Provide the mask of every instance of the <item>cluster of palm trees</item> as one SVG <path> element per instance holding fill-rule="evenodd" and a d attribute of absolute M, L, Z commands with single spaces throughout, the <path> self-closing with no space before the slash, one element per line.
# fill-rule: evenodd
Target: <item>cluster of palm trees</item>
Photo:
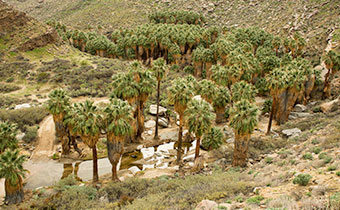
<path fill-rule="evenodd" d="M 195 12 L 189 11 L 177 10 L 179 11 L 157 11 L 152 13 L 148 16 L 150 23 L 154 23 L 159 24 L 159 23 L 176 24 L 192 24 L 201 25 L 205 23 L 205 17 L 201 14 Z"/>
<path fill-rule="evenodd" d="M 8 122 L 4 122 L 0 121 L 0 178 L 5 178 L 5 204 L 13 204 L 21 202 L 24 198 L 23 183 L 23 179 L 27 170 L 23 169 L 23 164 L 26 159 L 25 155 L 20 155 L 18 149 L 17 151 L 18 145 L 18 141 L 16 137 L 18 131 L 16 125 Z"/>

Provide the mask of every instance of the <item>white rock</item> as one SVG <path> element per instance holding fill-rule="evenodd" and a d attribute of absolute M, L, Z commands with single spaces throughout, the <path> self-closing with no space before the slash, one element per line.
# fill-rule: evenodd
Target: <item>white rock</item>
<path fill-rule="evenodd" d="M 150 114 L 155 115 L 157 114 L 157 105 L 150 105 L 149 112 Z M 161 106 L 159 106 L 159 115 L 165 115 L 166 111 L 167 111 L 167 109 Z"/>
<path fill-rule="evenodd" d="M 31 107 L 31 105 L 27 103 L 24 104 L 16 105 L 14 109 L 16 110 L 20 109 L 29 108 Z"/>
<path fill-rule="evenodd" d="M 303 112 L 307 110 L 307 107 L 301 104 L 297 104 L 296 106 L 295 104 L 294 111 L 297 112 Z"/>
<path fill-rule="evenodd" d="M 154 120 L 150 120 L 145 123 L 145 127 L 146 129 L 150 129 L 155 127 L 156 123 Z"/>
<path fill-rule="evenodd" d="M 293 137 L 297 136 L 303 132 L 298 128 L 294 128 L 292 129 L 287 129 L 282 131 L 283 134 L 288 137 Z"/>
<path fill-rule="evenodd" d="M 158 124 L 163 127 L 167 128 L 169 125 L 168 120 L 165 118 L 159 118 L 158 120 Z"/>
<path fill-rule="evenodd" d="M 322 111 L 322 112 L 326 113 L 328 112 L 332 112 L 338 109 L 338 108 L 340 104 L 340 100 L 338 99 L 336 99 L 329 102 L 326 102 L 320 105 L 320 107 Z"/>
<path fill-rule="evenodd" d="M 218 205 L 216 202 L 208 200 L 202 200 L 195 209 L 198 210 L 211 210 L 215 209 Z"/>
<path fill-rule="evenodd" d="M 137 172 L 142 171 L 136 166 L 132 166 L 134 167 L 131 167 L 128 169 L 134 176 Z"/>

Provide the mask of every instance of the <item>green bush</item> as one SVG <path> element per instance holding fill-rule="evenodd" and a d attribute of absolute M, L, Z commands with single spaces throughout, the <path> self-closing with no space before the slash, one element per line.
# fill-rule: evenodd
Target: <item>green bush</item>
<path fill-rule="evenodd" d="M 330 205 L 331 209 L 340 209 L 340 192 L 337 192 L 331 196 L 330 199 Z"/>
<path fill-rule="evenodd" d="M 265 160 L 266 163 L 269 164 L 273 163 L 273 158 L 271 157 L 266 157 Z"/>
<path fill-rule="evenodd" d="M 48 81 L 50 77 L 50 73 L 48 72 L 42 72 L 38 74 L 36 80 L 39 82 L 45 83 L 48 82 Z"/>
<path fill-rule="evenodd" d="M 340 171 L 338 171 L 337 170 L 336 175 L 340 177 Z"/>
<path fill-rule="evenodd" d="M 32 108 L 28 108 L 17 110 L 10 110 L 0 109 L 0 119 L 4 120 L 8 120 L 10 122 L 15 123 L 17 124 L 19 129 L 23 131 L 25 130 L 24 126 L 26 125 L 31 126 L 39 124 L 47 115 L 48 117 L 48 111 L 43 107 L 30 107 Z"/>
<path fill-rule="evenodd" d="M 246 203 L 249 204 L 255 204 L 259 205 L 262 200 L 264 200 L 264 197 L 259 195 L 257 196 L 252 197 L 248 199 L 247 199 Z"/>
<path fill-rule="evenodd" d="M 71 175 L 67 177 L 63 179 L 62 179 L 58 182 L 55 184 L 53 188 L 58 191 L 63 191 L 68 189 L 72 186 L 76 185 L 77 183 L 77 181 L 73 175 Z"/>
<path fill-rule="evenodd" d="M 323 159 L 325 159 L 327 157 L 327 153 L 323 152 L 319 154 L 318 157 L 320 160 Z"/>
<path fill-rule="evenodd" d="M 313 153 L 318 154 L 323 150 L 319 147 L 314 147 L 312 150 Z"/>
<path fill-rule="evenodd" d="M 333 166 L 329 166 L 327 169 L 327 171 L 335 171 L 336 170 L 336 166 L 332 165 Z"/>
<path fill-rule="evenodd" d="M 0 108 L 7 108 L 11 106 L 12 105 L 16 104 L 20 104 L 25 103 L 29 101 L 29 99 L 20 99 L 13 97 L 0 94 Z"/>
<path fill-rule="evenodd" d="M 312 177 L 311 175 L 307 174 L 300 174 L 294 178 L 293 183 L 294 184 L 299 184 L 301 186 L 307 186 L 307 185 Z"/>
<path fill-rule="evenodd" d="M 210 150 L 219 148 L 222 145 L 224 136 L 222 131 L 218 128 L 216 127 L 212 127 L 203 137 L 202 141 L 202 145 L 205 149 Z"/>
<path fill-rule="evenodd" d="M 38 130 L 36 126 L 25 126 L 25 137 L 24 135 L 23 139 L 26 143 L 30 143 L 36 140 L 38 134 Z"/>
<path fill-rule="evenodd" d="M 326 158 L 325 156 L 324 163 L 326 164 L 330 163 L 332 160 L 332 158 L 328 156 Z"/>
<path fill-rule="evenodd" d="M 313 155 L 311 153 L 307 153 L 303 155 L 303 159 L 306 160 L 313 160 Z"/>

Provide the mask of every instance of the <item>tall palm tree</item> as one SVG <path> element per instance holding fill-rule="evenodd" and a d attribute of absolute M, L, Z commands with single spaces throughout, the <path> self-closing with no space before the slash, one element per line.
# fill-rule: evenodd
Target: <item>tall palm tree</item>
<path fill-rule="evenodd" d="M 157 81 L 157 104 L 156 121 L 155 134 L 154 139 L 158 139 L 159 138 L 158 133 L 158 129 L 159 109 L 160 95 L 160 91 L 161 81 L 164 77 L 165 76 L 168 69 L 166 62 L 163 58 L 158 58 L 160 59 L 155 60 L 153 64 L 152 70 Z"/>
<path fill-rule="evenodd" d="M 248 151 L 248 145 L 250 138 L 251 134 L 257 125 L 258 121 L 257 117 L 258 109 L 255 104 L 252 103 L 245 99 L 241 99 L 241 100 L 234 104 L 233 108 L 231 110 L 230 126 L 233 127 L 235 135 L 234 151 L 233 160 L 233 166 L 237 166 L 244 167 L 246 166 L 247 155 Z"/>
<path fill-rule="evenodd" d="M 177 162 L 179 164 L 181 160 L 182 150 L 181 145 L 182 147 L 182 138 L 184 122 L 184 113 L 187 108 L 189 102 L 194 95 L 194 88 L 193 83 L 188 81 L 190 79 L 186 78 L 179 78 L 175 80 L 174 80 L 171 87 L 168 88 L 168 100 L 170 104 L 174 105 L 175 110 L 179 116 L 180 120 L 179 129 L 178 141 Z"/>
<path fill-rule="evenodd" d="M 66 130 L 63 124 L 64 118 L 66 114 L 66 110 L 69 108 L 70 104 L 70 99 L 68 95 L 67 96 L 67 92 L 62 89 L 58 89 L 54 90 L 49 94 L 48 107 L 49 112 L 53 115 L 53 119 L 55 124 L 56 134 L 57 138 L 59 138 L 62 144 L 62 153 L 67 155 L 70 151 L 69 145 L 68 138 L 64 138 L 67 134 L 66 135 Z"/>
<path fill-rule="evenodd" d="M 78 134 L 87 146 L 88 146 L 92 149 L 93 163 L 93 183 L 98 183 L 98 167 L 97 150 L 96 145 L 99 139 L 101 133 L 102 125 L 103 121 L 98 109 L 91 101 L 87 100 L 82 103 L 78 103 L 74 104 L 74 114 L 72 119 L 73 132 Z"/>
<path fill-rule="evenodd" d="M 124 145 L 125 137 L 131 134 L 132 130 L 130 123 L 133 119 L 132 114 L 132 108 L 127 102 L 120 99 L 111 99 L 110 104 L 106 107 L 104 111 L 106 115 L 105 116 L 105 121 L 107 137 L 107 143 L 108 157 L 112 166 L 112 180 L 117 181 L 119 180 L 117 174 L 117 165 L 124 151 Z"/>
<path fill-rule="evenodd" d="M 18 146 L 18 141 L 16 138 L 17 132 L 17 128 L 15 124 L 12 124 L 6 121 L 4 122 L 0 121 L 0 154 L 4 152 L 7 148 L 13 150 L 17 148 Z"/>
<path fill-rule="evenodd" d="M 216 123 L 220 123 L 222 122 L 224 118 L 225 108 L 230 102 L 231 104 L 231 98 L 229 90 L 227 87 L 219 86 L 221 87 L 217 87 L 216 92 L 215 92 L 212 104 L 215 110 L 216 114 Z"/>
<path fill-rule="evenodd" d="M 272 122 L 273 118 L 276 113 L 276 108 L 279 101 L 279 96 L 282 91 L 286 88 L 288 82 L 287 81 L 288 76 L 287 73 L 284 68 L 276 68 L 265 77 L 267 86 L 270 91 L 270 93 L 272 97 L 272 101 L 273 101 L 268 125 L 267 134 L 269 134 L 271 130 Z"/>
<path fill-rule="evenodd" d="M 196 139 L 195 160 L 199 157 L 199 154 L 201 138 L 205 132 L 206 133 L 209 130 L 216 116 L 215 115 L 212 111 L 210 104 L 203 100 L 198 100 L 192 99 L 188 105 L 188 107 L 185 112 L 186 121 L 188 126 L 189 132 L 191 132 L 195 134 Z"/>
<path fill-rule="evenodd" d="M 23 155 L 19 155 L 19 151 L 17 150 L 13 151 L 9 150 L 6 150 L 5 152 L 0 155 L 0 178 L 5 178 L 5 192 L 6 194 L 5 199 L 5 203 L 8 204 L 14 204 L 19 203 L 24 199 L 23 182 L 23 178 L 24 178 L 27 171 L 23 168 L 23 164 L 26 159 L 27 158 Z"/>
<path fill-rule="evenodd" d="M 212 103 L 214 96 L 216 92 L 216 88 L 217 88 L 214 82 L 211 81 L 206 79 L 204 79 L 199 82 L 199 93 L 202 97 L 202 98 L 206 100 L 207 102 Z"/>

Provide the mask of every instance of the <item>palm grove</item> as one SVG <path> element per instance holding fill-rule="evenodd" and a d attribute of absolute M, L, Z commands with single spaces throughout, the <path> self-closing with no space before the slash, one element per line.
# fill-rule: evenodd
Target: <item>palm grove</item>
<path fill-rule="evenodd" d="M 273 119 L 279 124 L 285 123 L 291 111 L 296 103 L 306 103 L 319 80 L 320 74 L 313 69 L 309 61 L 303 58 L 306 42 L 298 32 L 288 38 L 275 36 L 257 28 L 236 29 L 232 28 L 203 27 L 204 19 L 201 15 L 190 12 L 180 11 L 176 12 L 160 12 L 149 15 L 150 23 L 142 25 L 134 29 L 125 29 L 115 30 L 108 37 L 93 31 L 87 32 L 69 29 L 60 23 L 50 21 L 50 25 L 55 27 L 62 39 L 80 50 L 95 55 L 115 59 L 134 60 L 127 71 L 113 76 L 110 103 L 104 108 L 100 108 L 90 101 L 72 104 L 65 90 L 55 90 L 51 92 L 48 107 L 55 122 L 57 136 L 62 144 L 63 153 L 68 154 L 72 145 L 80 153 L 75 140 L 77 136 L 92 150 L 93 162 L 93 182 L 98 182 L 97 141 L 106 134 L 108 157 L 112 165 L 112 180 L 118 180 L 117 165 L 124 151 L 124 143 L 141 142 L 144 129 L 144 111 L 147 100 L 157 90 L 157 122 L 160 99 L 161 83 L 169 69 L 180 69 L 190 74 L 182 78 L 175 79 L 167 89 L 167 100 L 177 114 L 179 120 L 177 151 L 177 164 L 181 163 L 183 150 L 182 149 L 183 129 L 187 128 L 196 140 L 195 163 L 199 157 L 200 144 L 209 149 L 217 148 L 223 141 L 223 132 L 214 125 L 226 122 L 234 129 L 235 136 L 233 166 L 246 166 L 249 141 L 258 121 L 258 109 L 255 104 L 255 96 L 267 96 L 272 98 L 268 103 L 271 107 L 267 133 L 270 134 Z M 11 152 L 13 143 L 6 143 L 8 150 L 2 149 L 0 170 L 1 176 L 17 187 L 16 193 L 22 193 L 22 161 L 16 152 Z M 326 55 L 324 59 L 329 71 L 324 85 L 324 97 L 329 96 L 329 84 L 334 74 L 339 68 L 339 55 L 332 52 Z M 6 158 L 17 158 L 16 165 L 10 167 L 15 175 L 7 174 Z M 155 139 L 158 139 L 158 123 L 156 124 Z M 194 96 L 201 95 L 201 99 Z"/>

